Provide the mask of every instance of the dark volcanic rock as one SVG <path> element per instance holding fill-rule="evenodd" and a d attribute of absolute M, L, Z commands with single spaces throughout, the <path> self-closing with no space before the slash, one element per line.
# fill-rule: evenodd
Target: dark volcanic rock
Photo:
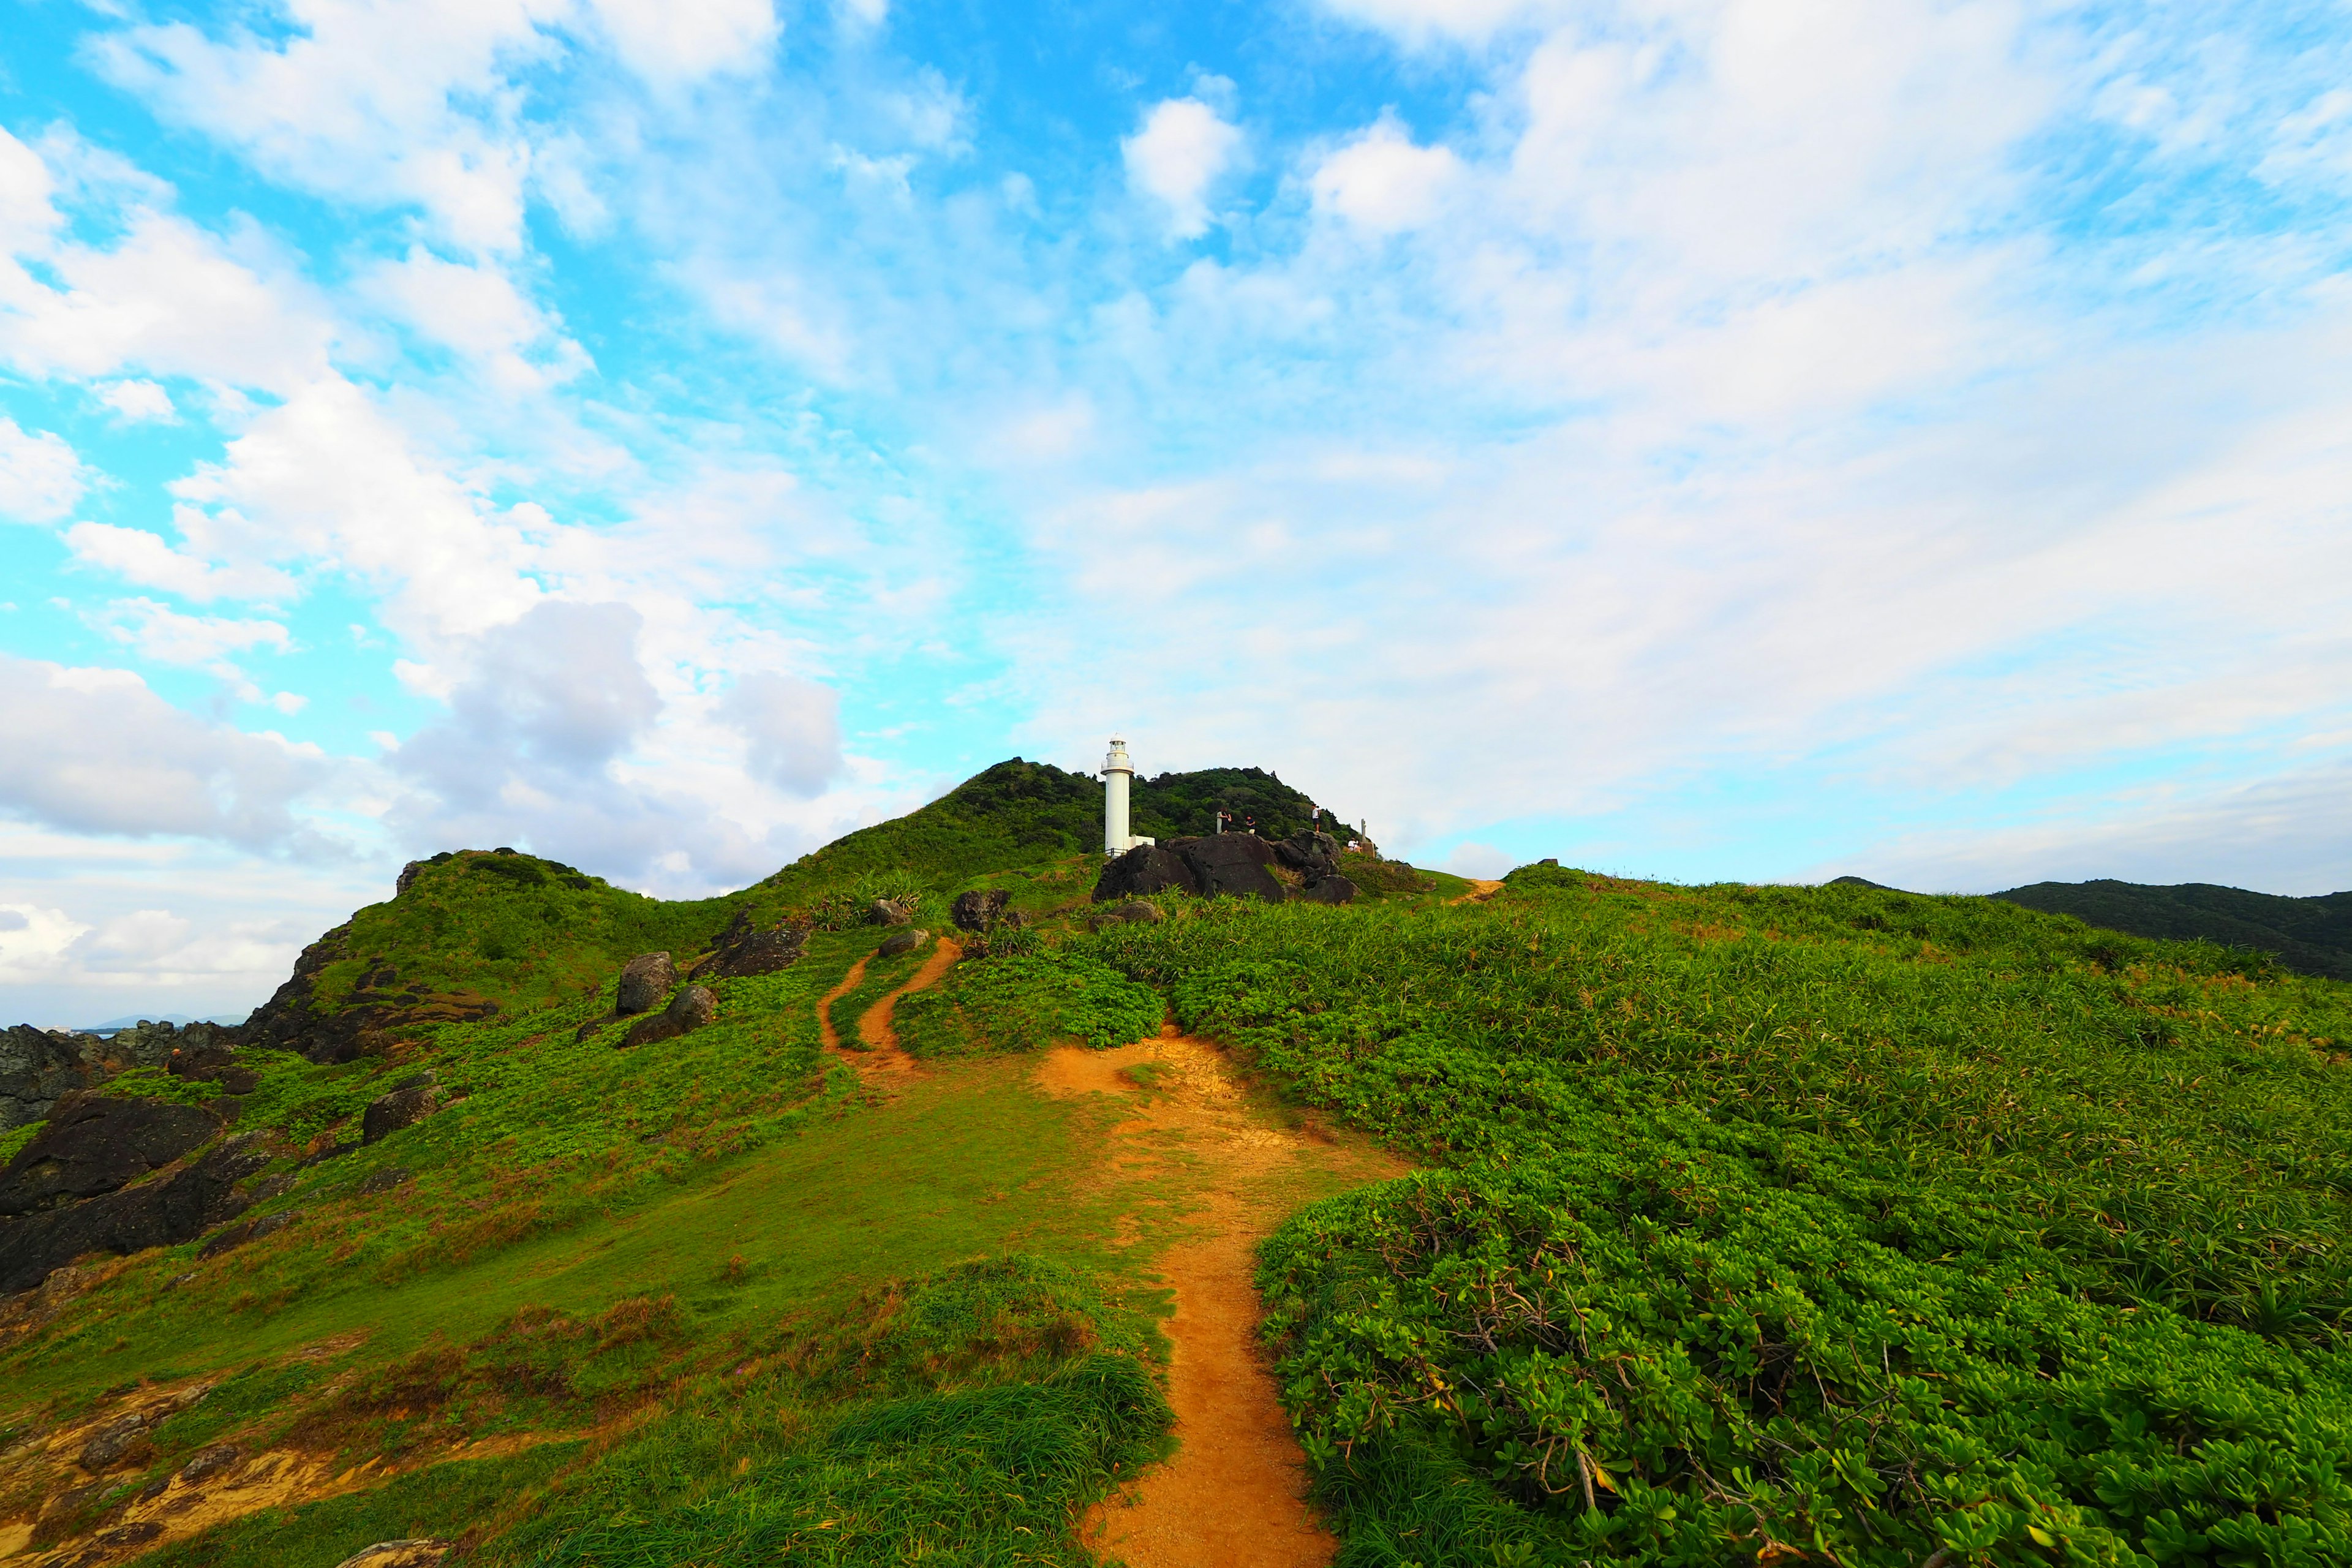
<path fill-rule="evenodd" d="M 638 955 L 628 962 L 623 971 L 616 994 L 615 1013 L 621 1016 L 642 1014 L 653 1007 L 677 983 L 677 971 L 671 956 L 667 951 Z"/>
<path fill-rule="evenodd" d="M 716 1016 L 716 995 L 701 985 L 689 985 L 678 993 L 663 1013 L 640 1019 L 618 1045 L 624 1048 L 677 1037 L 711 1021 Z"/>
<path fill-rule="evenodd" d="M 243 1449 L 233 1442 L 210 1446 L 199 1450 L 188 1459 L 178 1472 L 179 1479 L 190 1484 L 198 1484 L 238 1464 L 243 1459 Z"/>
<path fill-rule="evenodd" d="M 1339 852 L 1337 841 L 1331 835 L 1309 831 L 1297 834 L 1273 845 L 1276 857 L 1284 866 L 1302 874 L 1309 883 L 1338 873 L 1337 858 Z"/>
<path fill-rule="evenodd" d="M 1357 885 L 1350 879 L 1333 873 L 1309 883 L 1297 896 L 1303 900 L 1328 904 L 1342 904 L 1350 901 L 1358 891 Z"/>
<path fill-rule="evenodd" d="M 879 956 L 889 957 L 907 952 L 920 945 L 929 937 L 929 932 L 919 928 L 908 928 L 896 932 L 882 942 L 877 950 Z"/>
<path fill-rule="evenodd" d="M 0 1291 L 17 1292 L 39 1285 L 50 1271 L 88 1252 L 101 1251 L 120 1255 L 188 1240 L 243 1208 L 235 1185 L 267 1164 L 270 1156 L 257 1135 L 232 1139 L 192 1164 L 161 1180 L 0 1223 Z"/>
<path fill-rule="evenodd" d="M 147 1100 L 108 1100 L 79 1092 L 53 1106 L 49 1120 L 0 1174 L 0 1215 L 20 1215 L 117 1190 L 190 1152 L 218 1134 L 222 1121 L 207 1109 Z"/>
<path fill-rule="evenodd" d="M 387 1043 L 387 1032 L 414 1025 L 476 1021 L 497 1016 L 498 1002 L 467 993 L 426 994 L 414 986 L 400 990 L 397 970 L 383 963 L 362 975 L 356 986 L 332 1012 L 314 1009 L 314 988 L 321 972 L 349 955 L 350 924 L 329 931 L 302 952 L 289 980 L 232 1035 L 241 1043 L 298 1052 L 315 1063 L 341 1063 L 381 1053 Z"/>
<path fill-rule="evenodd" d="M 442 1104 L 442 1096 L 431 1072 L 413 1076 L 370 1103 L 362 1114 L 362 1142 L 371 1144 L 428 1116 Z"/>
<path fill-rule="evenodd" d="M 1291 889 L 1271 869 L 1278 863 L 1311 880 L 1318 850 L 1331 841 L 1324 835 L 1301 835 L 1283 847 L 1290 851 L 1289 857 L 1253 833 L 1231 833 L 1171 839 L 1161 845 L 1139 846 L 1108 862 L 1091 897 L 1096 903 L 1109 903 L 1171 890 L 1207 896 L 1224 894 L 1279 902 L 1291 896 Z"/>
<path fill-rule="evenodd" d="M 715 944 L 712 952 L 698 962 L 688 973 L 690 978 L 735 978 L 778 972 L 797 961 L 802 954 L 806 936 L 806 929 L 783 923 L 764 931 L 752 928 L 748 910 L 740 910 Z"/>
<path fill-rule="evenodd" d="M 0 1132 L 43 1119 L 58 1099 L 73 1090 L 94 1088 L 109 1075 L 99 1056 L 103 1045 L 93 1036 L 53 1033 L 26 1024 L 0 1031 Z"/>
<path fill-rule="evenodd" d="M 372 1196 L 392 1191 L 412 1180 L 414 1174 L 408 1168 L 394 1167 L 376 1172 L 364 1178 L 358 1184 L 356 1191 L 360 1195 Z"/>
<path fill-rule="evenodd" d="M 1224 834 L 1174 841 L 1171 846 L 1195 872 L 1202 894 L 1255 897 L 1269 902 L 1283 902 L 1290 889 L 1268 869 L 1276 860 L 1274 847 L 1253 834 Z"/>
<path fill-rule="evenodd" d="M 965 931 L 984 933 L 992 928 L 1004 914 L 1011 899 L 1010 891 L 1003 889 L 973 889 L 959 894 L 953 901 L 950 912 L 954 926 Z"/>
<path fill-rule="evenodd" d="M 1197 872 L 1171 847 L 1155 845 L 1135 847 L 1108 862 L 1092 894 L 1093 902 L 1107 903 L 1171 890 L 1198 895 L 1202 890 Z"/>

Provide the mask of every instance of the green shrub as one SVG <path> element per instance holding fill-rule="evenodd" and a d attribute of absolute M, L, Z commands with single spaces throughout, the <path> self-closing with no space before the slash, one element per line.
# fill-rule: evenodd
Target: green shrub
<path fill-rule="evenodd" d="M 1119 1046 L 1156 1034 L 1165 1011 L 1157 994 L 1095 958 L 1066 947 L 961 963 L 940 984 L 901 999 L 893 1017 L 902 1047 L 918 1057 L 947 1057 L 984 1052 L 1025 1051 L 1073 1041 L 1098 1049 Z"/>

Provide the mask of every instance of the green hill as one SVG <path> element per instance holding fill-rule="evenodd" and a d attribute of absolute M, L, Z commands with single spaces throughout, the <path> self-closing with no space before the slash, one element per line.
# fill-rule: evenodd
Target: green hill
<path fill-rule="evenodd" d="M 211 1076 L 142 1068 L 105 1090 L 207 1106 L 226 1125 L 190 1162 L 234 1160 L 247 1206 L 179 1242 L 91 1255 L 0 1306 L 0 1535 L 80 1563 L 331 1567 L 372 1541 L 436 1535 L 486 1564 L 1087 1563 L 1071 1521 L 1168 1451 L 1166 1247 L 1216 1224 L 1218 1173 L 1179 1142 L 1143 1174 L 1108 1164 L 1130 1110 L 1111 1095 L 1041 1092 L 1035 1054 L 1153 1036 L 1162 1016 L 1231 1053 L 1234 1103 L 1273 1125 L 1380 1141 L 1415 1172 L 1329 1197 L 1298 1190 L 1258 1261 L 1263 1324 L 1322 1511 L 1348 1564 L 2336 1564 L 2352 1558 L 2352 988 L 2233 948 L 2104 931 L 2008 901 L 1870 888 L 1683 887 L 1526 866 L 1483 903 L 1402 877 L 1392 897 L 1341 907 L 1161 898 L 1156 924 L 1090 921 L 1099 786 L 1017 760 L 726 899 L 663 904 L 535 858 L 476 851 L 438 858 L 320 943 L 278 1016 L 342 1029 L 351 1055 L 258 1026 Z M 715 1020 L 635 1049 L 582 1028 L 611 1011 L 621 961 L 656 945 L 688 961 L 726 932 L 793 915 L 811 928 L 798 960 L 772 973 L 713 980 Z M 1001 887 L 1031 919 L 1024 941 L 945 969 L 896 1016 L 921 1072 L 877 1068 L 856 1017 L 924 962 L 854 917 L 877 888 L 914 899 L 932 926 L 950 894 Z M 1306 805 L 1263 773 L 1234 771 L 1138 784 L 1138 830 L 1172 836 L 1246 790 L 1263 826 Z M 237 1512 L 210 1477 L 267 1474 L 276 1503 Z M 430 1113 L 361 1133 L 387 1095 Z"/>
<path fill-rule="evenodd" d="M 2182 941 L 2201 941 L 2274 953 L 2281 962 L 2305 973 L 2352 980 L 2352 891 L 2305 898 L 2273 895 L 2208 884 L 2150 886 L 2109 879 L 2078 883 L 2042 882 L 1992 894 L 1994 898 L 2046 912 L 2070 915 L 2090 925 L 2144 936 Z"/>

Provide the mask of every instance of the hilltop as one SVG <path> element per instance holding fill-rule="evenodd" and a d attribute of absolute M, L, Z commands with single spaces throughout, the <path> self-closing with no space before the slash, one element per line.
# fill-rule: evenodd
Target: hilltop
<path fill-rule="evenodd" d="M 426 1560 L 504 1564 L 1056 1562 L 1244 1520 L 1251 1542 L 1292 1562 L 1712 1564 L 2332 1563 L 2352 1558 L 2351 988 L 2238 949 L 2120 934 L 2006 901 L 1869 888 L 1674 887 L 1538 864 L 1479 887 L 1388 862 L 1347 870 L 1366 896 L 1344 906 L 1182 895 L 1097 906 L 1098 784 L 1017 759 L 724 899 L 667 904 L 512 851 L 436 856 L 320 942 L 246 1031 L 184 1035 L 0 1141 L 0 1258 L 37 1235 L 82 1251 L 0 1308 L 0 1561 L 333 1567 L 372 1542 L 429 1537 Z M 1263 828 L 1304 830 L 1306 804 L 1267 774 L 1242 770 L 1137 783 L 1137 830 L 1176 837 L 1244 789 Z M 76 1135 L 116 1127 L 110 1165 Z"/>
<path fill-rule="evenodd" d="M 2167 940 L 2202 941 L 2273 953 L 2283 963 L 2305 973 L 2352 981 L 2352 890 L 2301 899 L 2208 884 L 2153 886 L 2101 879 L 2081 883 L 2042 882 L 1994 893 L 1990 897 L 2046 912 L 2070 915 L 2094 926 Z"/>

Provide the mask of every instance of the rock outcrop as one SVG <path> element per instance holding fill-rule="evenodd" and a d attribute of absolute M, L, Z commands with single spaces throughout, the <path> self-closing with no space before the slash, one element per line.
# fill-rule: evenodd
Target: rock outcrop
<path fill-rule="evenodd" d="M 237 1183 L 266 1166 L 271 1157 L 257 1135 L 231 1138 L 194 1162 L 158 1179 L 58 1207 L 0 1221 L 0 1292 L 16 1293 L 39 1286 L 49 1273 L 88 1252 L 121 1254 L 186 1241 L 242 1211 L 246 1200 L 236 1190 Z"/>
<path fill-rule="evenodd" d="M 463 992 L 437 993 L 403 981 L 394 964 L 380 963 L 362 975 L 351 992 L 331 1010 L 317 1010 L 314 993 L 320 973 L 349 955 L 349 923 L 331 930 L 302 951 L 288 981 L 233 1034 L 241 1043 L 298 1052 L 315 1063 L 341 1063 L 382 1052 L 390 1031 L 412 1025 L 476 1021 L 496 1016 L 500 1007 L 492 1000 Z"/>
<path fill-rule="evenodd" d="M 959 894 L 952 902 L 950 915 L 955 926 L 964 931 L 985 934 L 1007 915 L 1011 893 L 1004 889 L 972 889 Z"/>
<path fill-rule="evenodd" d="M 440 1108 L 444 1098 L 435 1073 L 429 1069 L 404 1079 L 369 1104 L 362 1114 L 362 1143 L 373 1144 L 391 1133 L 414 1125 Z"/>
<path fill-rule="evenodd" d="M 706 956 L 697 962 L 688 972 L 689 978 L 735 978 L 768 973 L 786 968 L 801 957 L 807 933 L 805 929 L 783 922 L 766 930 L 754 929 L 748 910 L 740 911 Z"/>
<path fill-rule="evenodd" d="M 1301 896 L 1320 902 L 1344 902 L 1355 896 L 1355 885 L 1337 873 L 1337 842 L 1325 833 L 1305 833 L 1271 844 L 1253 834 L 1239 833 L 1172 839 L 1162 845 L 1138 846 L 1106 865 L 1092 896 L 1096 903 L 1114 903 L 1164 891 L 1252 897 L 1273 903 Z"/>
<path fill-rule="evenodd" d="M 22 1216 L 113 1192 L 178 1160 L 212 1140 L 221 1131 L 222 1121 L 210 1109 L 145 1099 L 102 1099 L 83 1090 L 60 1100 L 41 1129 L 0 1173 L 0 1216 Z"/>
<path fill-rule="evenodd" d="M 911 951 L 927 940 L 929 933 L 921 928 L 908 928 L 896 932 L 884 940 L 877 949 L 878 956 L 893 957 Z"/>
<path fill-rule="evenodd" d="M 76 1090 L 94 1088 L 109 1075 L 99 1056 L 103 1045 L 96 1037 L 49 1031 L 25 1024 L 0 1032 L 0 1131 L 44 1119 L 60 1097 Z"/>
<path fill-rule="evenodd" d="M 625 1017 L 647 1012 L 668 994 L 677 979 L 676 967 L 669 952 L 658 952 L 637 955 L 624 966 L 616 992 L 615 1014 Z"/>
<path fill-rule="evenodd" d="M 641 1018 L 617 1045 L 625 1048 L 677 1037 L 712 1021 L 716 1016 L 716 996 L 709 988 L 695 984 L 681 990 L 662 1013 Z"/>
<path fill-rule="evenodd" d="M 913 916 L 911 910 L 896 900 L 888 899 L 876 899 L 869 904 L 867 913 L 870 923 L 897 926 L 910 924 Z"/>

